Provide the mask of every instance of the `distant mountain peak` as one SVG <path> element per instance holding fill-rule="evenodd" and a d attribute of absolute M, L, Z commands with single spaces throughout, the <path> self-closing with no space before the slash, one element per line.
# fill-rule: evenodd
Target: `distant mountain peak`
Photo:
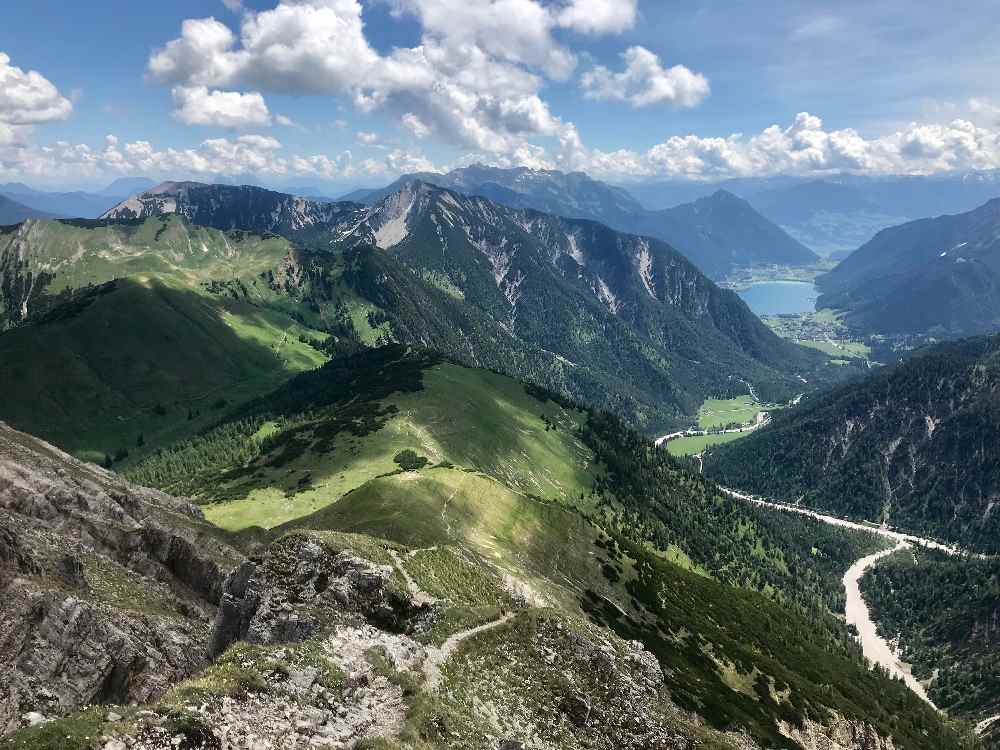
<path fill-rule="evenodd" d="M 727 201 L 743 205 L 749 205 L 749 203 L 744 199 L 732 192 L 723 188 L 720 188 L 707 197 L 701 200 Z"/>

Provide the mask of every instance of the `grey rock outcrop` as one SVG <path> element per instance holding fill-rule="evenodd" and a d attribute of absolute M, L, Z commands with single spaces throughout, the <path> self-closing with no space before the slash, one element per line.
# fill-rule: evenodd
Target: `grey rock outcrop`
<path fill-rule="evenodd" d="M 241 563 L 243 555 L 219 539 L 194 506 L 156 491 L 132 486 L 110 472 L 76 460 L 52 446 L 0 424 L 0 654 L 0 735 L 28 722 L 27 715 L 59 716 L 87 703 L 124 703 L 150 701 L 206 663 L 211 625 L 228 571 Z"/>
<path fill-rule="evenodd" d="M 392 587 L 393 568 L 374 564 L 347 551 L 335 549 L 306 534 L 290 534 L 272 544 L 261 562 L 246 561 L 233 571 L 226 580 L 215 622 L 211 647 L 212 656 L 220 654 L 237 639 L 259 644 L 305 641 L 325 624 L 332 622 L 347 613 L 355 614 L 387 630 L 397 632 L 411 629 L 430 614 L 429 608 L 412 600 L 406 592 Z"/>

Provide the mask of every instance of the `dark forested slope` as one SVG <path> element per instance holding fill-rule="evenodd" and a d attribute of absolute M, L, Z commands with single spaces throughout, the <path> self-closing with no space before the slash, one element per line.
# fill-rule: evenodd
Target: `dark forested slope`
<path fill-rule="evenodd" d="M 921 534 L 938 536 L 989 551 L 1000 550 L 1000 516 L 994 511 L 1000 483 L 1000 336 L 938 345 L 900 365 L 806 400 L 800 407 L 775 415 L 772 424 L 743 440 L 713 450 L 705 462 L 706 473 L 725 484 L 858 519 L 883 522 Z"/>

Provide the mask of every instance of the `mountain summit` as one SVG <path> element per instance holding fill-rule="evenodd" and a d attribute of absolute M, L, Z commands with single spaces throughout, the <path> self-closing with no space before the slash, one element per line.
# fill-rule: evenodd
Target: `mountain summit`
<path fill-rule="evenodd" d="M 346 203 L 338 204 L 311 200 L 254 186 L 238 186 L 192 182 L 165 182 L 129 198 L 105 212 L 101 219 L 122 220 L 139 219 L 166 214 L 180 214 L 195 224 L 223 230 L 241 229 L 279 234 L 291 234 L 302 235 L 312 228 L 324 228 L 358 207 Z"/>
<path fill-rule="evenodd" d="M 593 179 L 585 174 L 523 168 L 506 169 L 477 165 L 442 174 L 423 173 L 404 177 L 384 189 L 349 194 L 352 199 L 373 205 L 415 178 L 465 194 L 484 197 L 512 208 L 528 208 L 568 218 L 598 221 L 620 231 L 654 237 L 674 246 L 713 279 L 723 278 L 737 268 L 758 265 L 809 265 L 817 261 L 817 256 L 775 224 L 756 212 L 750 204 L 723 190 L 695 202 L 660 211 L 648 211 L 625 190 Z"/>

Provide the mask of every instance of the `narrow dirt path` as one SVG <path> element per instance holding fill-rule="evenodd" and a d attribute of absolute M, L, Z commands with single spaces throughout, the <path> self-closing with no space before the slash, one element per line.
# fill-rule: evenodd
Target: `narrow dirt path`
<path fill-rule="evenodd" d="M 425 679 L 425 687 L 430 690 L 435 690 L 439 688 L 442 678 L 441 667 L 463 642 L 480 634 L 496 628 L 508 622 L 516 615 L 512 612 L 505 615 L 497 620 L 453 634 L 438 648 L 427 647 L 427 655 L 422 666 Z"/>
<path fill-rule="evenodd" d="M 409 591 L 414 600 L 419 604 L 431 605 L 436 603 L 438 599 L 424 591 L 420 587 L 412 577 L 406 568 L 401 556 L 396 550 L 390 548 L 388 551 L 394 562 L 396 568 L 403 577 L 407 585 Z"/>

